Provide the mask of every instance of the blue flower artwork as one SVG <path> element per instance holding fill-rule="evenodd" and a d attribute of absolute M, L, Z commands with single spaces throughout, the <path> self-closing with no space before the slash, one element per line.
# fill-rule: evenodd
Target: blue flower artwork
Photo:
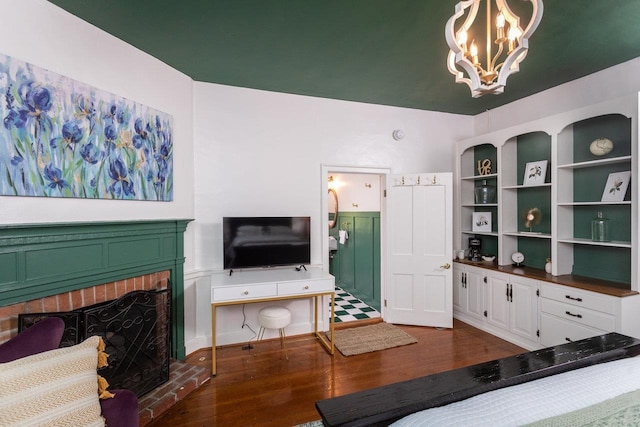
<path fill-rule="evenodd" d="M 0 127 L 0 196 L 66 197 L 79 198 L 171 201 L 173 197 L 173 146 L 172 117 L 167 114 L 5 55 L 0 54 L 0 115 L 3 121 Z"/>

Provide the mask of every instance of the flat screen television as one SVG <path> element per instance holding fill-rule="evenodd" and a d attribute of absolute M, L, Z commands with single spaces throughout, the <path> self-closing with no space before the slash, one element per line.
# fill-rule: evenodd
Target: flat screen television
<path fill-rule="evenodd" d="M 293 265 L 302 265 L 310 263 L 310 217 L 223 217 L 223 243 L 224 269 L 232 269 L 266 267 Z"/>

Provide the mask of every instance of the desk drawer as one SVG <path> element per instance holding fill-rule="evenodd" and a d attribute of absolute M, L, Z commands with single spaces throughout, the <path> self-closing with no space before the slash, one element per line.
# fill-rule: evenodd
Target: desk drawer
<path fill-rule="evenodd" d="M 217 302 L 235 300 L 248 300 L 262 298 L 273 297 L 277 296 L 277 286 L 274 282 L 267 284 L 260 284 L 258 285 L 254 284 L 242 286 L 216 287 L 212 289 L 212 302 Z"/>
<path fill-rule="evenodd" d="M 290 282 L 278 283 L 278 295 L 290 295 L 310 293 L 330 292 L 334 290 L 334 280 L 328 279 L 323 279 L 321 280 L 305 280 Z"/>
<path fill-rule="evenodd" d="M 550 314 L 569 321 L 611 332 L 615 330 L 615 317 L 611 315 L 581 307 L 569 304 L 562 303 L 541 297 L 540 302 L 540 308 L 541 312 Z"/>

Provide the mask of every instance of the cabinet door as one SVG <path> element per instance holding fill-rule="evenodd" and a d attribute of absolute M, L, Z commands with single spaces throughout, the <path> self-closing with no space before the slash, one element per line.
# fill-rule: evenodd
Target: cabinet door
<path fill-rule="evenodd" d="M 466 274 L 467 308 L 468 315 L 483 320 L 484 304 L 484 274 L 481 270 L 474 268 L 468 268 Z"/>
<path fill-rule="evenodd" d="M 509 311 L 510 307 L 509 302 L 509 275 L 492 272 L 487 274 L 487 321 L 491 324 L 505 329 L 509 329 Z"/>
<path fill-rule="evenodd" d="M 537 342 L 538 320 L 538 289 L 539 285 L 536 281 L 516 276 L 510 276 L 510 306 L 510 330 L 515 333 L 532 341 Z"/>
<path fill-rule="evenodd" d="M 453 271 L 453 306 L 455 310 L 462 313 L 466 313 L 467 309 L 467 290 L 465 286 L 465 276 L 466 272 L 463 266 L 458 264 L 454 264 Z"/>

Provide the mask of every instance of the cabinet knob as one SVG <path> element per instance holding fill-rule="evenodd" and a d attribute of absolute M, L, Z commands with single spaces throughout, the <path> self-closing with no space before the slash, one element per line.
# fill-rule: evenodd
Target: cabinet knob
<path fill-rule="evenodd" d="M 243 295 L 248 295 L 249 293 L 248 289 L 247 291 L 246 289 L 243 293 Z"/>
<path fill-rule="evenodd" d="M 309 289 L 309 285 L 305 285 L 304 288 L 304 290 L 308 290 Z"/>

